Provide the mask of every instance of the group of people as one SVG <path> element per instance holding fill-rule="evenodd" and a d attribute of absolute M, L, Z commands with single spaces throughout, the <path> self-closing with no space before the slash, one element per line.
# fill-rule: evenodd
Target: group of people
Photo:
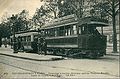
<path fill-rule="evenodd" d="M 35 38 L 33 42 L 32 47 L 36 53 L 37 51 L 39 55 L 42 54 L 46 55 L 47 54 L 46 50 L 47 52 L 47 45 L 45 39 L 46 38 L 41 37 L 39 38 Z"/>
<path fill-rule="evenodd" d="M 38 41 L 38 54 L 42 54 L 46 55 L 47 53 L 47 45 L 45 39 L 46 38 L 39 38 Z M 43 52 L 44 52 L 44 53 L 43 54 Z"/>
<path fill-rule="evenodd" d="M 2 46 L 2 43 L 5 47 L 6 48 L 7 48 L 8 42 L 7 38 L 6 38 L 2 40 L 1 39 L 0 46 Z"/>

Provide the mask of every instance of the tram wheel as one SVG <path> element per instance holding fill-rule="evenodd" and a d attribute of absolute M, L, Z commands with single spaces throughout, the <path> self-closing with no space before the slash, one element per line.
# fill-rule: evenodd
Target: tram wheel
<path fill-rule="evenodd" d="M 92 59 L 96 59 L 97 58 L 97 54 L 90 52 L 88 55 L 89 58 Z"/>

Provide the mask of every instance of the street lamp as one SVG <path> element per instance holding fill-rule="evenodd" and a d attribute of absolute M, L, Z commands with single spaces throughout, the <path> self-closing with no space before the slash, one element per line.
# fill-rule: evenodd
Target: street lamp
<path fill-rule="evenodd" d="M 12 23 L 13 35 L 13 53 L 18 53 L 17 49 L 17 45 L 15 35 L 15 20 L 16 18 L 13 14 L 11 18 L 11 19 L 13 23 Z"/>

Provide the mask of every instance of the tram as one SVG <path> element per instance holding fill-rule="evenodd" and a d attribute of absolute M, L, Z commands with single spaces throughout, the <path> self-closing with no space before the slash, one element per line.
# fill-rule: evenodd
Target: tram
<path fill-rule="evenodd" d="M 109 26 L 108 25 L 108 21 L 104 19 L 101 19 L 97 17 L 88 17 L 82 18 L 80 19 L 76 17 L 76 15 L 72 14 L 74 15 L 70 15 L 57 19 L 56 19 L 44 25 L 39 31 L 43 31 L 44 33 L 45 38 L 47 45 L 47 51 L 51 52 L 55 55 L 60 55 L 68 57 L 78 57 L 83 56 L 91 58 L 97 58 L 105 55 L 106 53 L 106 45 L 107 39 L 105 35 L 103 33 L 103 27 Z M 97 30 L 97 28 L 101 28 L 101 32 Z"/>
<path fill-rule="evenodd" d="M 47 53 L 45 54 L 60 55 L 68 57 L 81 57 L 83 56 L 91 58 L 98 58 L 105 55 L 106 53 L 106 46 L 107 38 L 104 34 L 103 31 L 103 27 L 105 27 L 109 25 L 107 20 L 96 17 L 91 16 L 83 18 L 76 18 L 78 17 L 74 14 L 66 16 L 56 19 L 52 20 L 51 22 L 47 23 L 40 28 L 36 31 L 30 31 L 22 32 L 15 34 L 18 39 L 18 42 L 21 41 L 19 48 L 24 51 L 28 50 L 32 50 L 34 52 L 38 52 L 43 51 Z M 101 30 L 100 31 L 96 28 L 101 28 Z M 41 43 L 41 38 L 43 39 Z M 44 43 L 46 44 L 43 44 Z M 43 47 L 45 48 L 42 48 Z"/>
<path fill-rule="evenodd" d="M 37 52 L 37 41 L 38 35 L 38 31 L 34 30 L 29 30 L 31 31 L 25 31 L 17 32 L 15 35 L 15 40 L 17 43 L 16 42 L 17 46 L 17 50 L 19 51 L 32 52 Z M 9 38 L 11 38 L 11 45 L 13 48 L 13 35 Z"/>

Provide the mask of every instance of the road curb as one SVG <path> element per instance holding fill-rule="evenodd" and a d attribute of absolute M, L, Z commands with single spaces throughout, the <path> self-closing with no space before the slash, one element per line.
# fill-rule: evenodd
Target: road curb
<path fill-rule="evenodd" d="M 118 53 L 118 55 L 112 54 L 107 54 L 105 55 L 114 56 L 120 56 Z"/>
<path fill-rule="evenodd" d="M 0 55 L 2 55 L 12 57 L 24 59 L 37 61 L 55 61 L 65 59 L 63 58 L 57 58 L 45 59 L 47 60 L 43 59 L 44 60 L 40 59 L 37 59 L 25 57 L 12 55 L 0 53 Z"/>

